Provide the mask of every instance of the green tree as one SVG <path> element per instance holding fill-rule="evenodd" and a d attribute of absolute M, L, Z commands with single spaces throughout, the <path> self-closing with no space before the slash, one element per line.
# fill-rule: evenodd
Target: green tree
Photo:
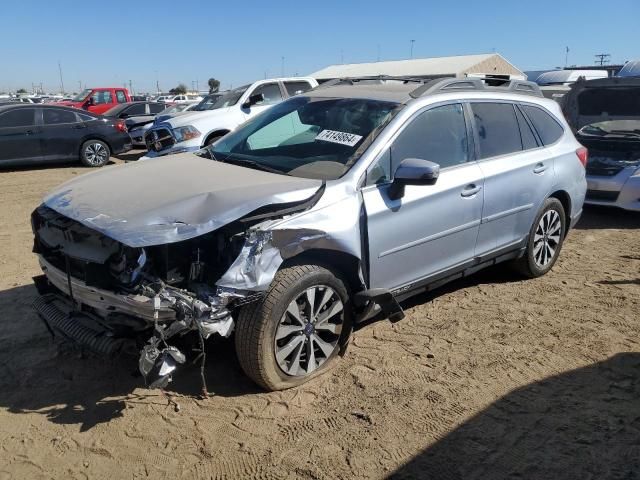
<path fill-rule="evenodd" d="M 217 92 L 219 90 L 220 82 L 220 81 L 212 77 L 208 81 L 208 85 L 211 93 Z"/>
<path fill-rule="evenodd" d="M 16 91 L 17 94 L 26 94 L 27 92 L 27 90 L 23 88 L 21 88 Z"/>

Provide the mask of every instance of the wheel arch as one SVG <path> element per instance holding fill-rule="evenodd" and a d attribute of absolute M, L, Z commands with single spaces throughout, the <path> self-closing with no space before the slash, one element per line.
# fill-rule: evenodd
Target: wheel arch
<path fill-rule="evenodd" d="M 366 288 L 361 278 L 361 264 L 360 259 L 349 253 L 337 250 L 323 249 L 309 249 L 285 260 L 281 265 L 280 269 L 293 265 L 308 264 L 312 264 L 322 266 L 339 275 L 346 281 L 351 294 L 358 292 Z"/>
<path fill-rule="evenodd" d="M 568 192 L 564 190 L 557 190 L 549 195 L 549 198 L 555 198 L 560 201 L 563 207 L 567 224 L 568 226 L 571 222 L 571 217 L 572 207 L 571 198 Z M 569 228 L 565 228 L 565 236 L 568 234 Z"/>
<path fill-rule="evenodd" d="M 229 129 L 214 129 L 214 130 L 208 133 L 204 138 L 205 138 L 201 146 L 205 146 L 209 140 L 213 137 L 219 136 L 221 137 L 231 132 L 230 131 Z"/>

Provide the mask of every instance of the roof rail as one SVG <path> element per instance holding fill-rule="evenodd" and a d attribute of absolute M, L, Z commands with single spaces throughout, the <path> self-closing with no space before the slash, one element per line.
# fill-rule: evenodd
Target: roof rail
<path fill-rule="evenodd" d="M 502 86 L 487 86 L 482 78 L 446 78 L 429 81 L 409 93 L 412 98 L 418 98 L 425 95 L 439 93 L 446 93 L 450 91 L 492 91 L 497 92 L 502 91 L 544 97 L 538 85 L 534 82 L 519 80 L 512 80 L 506 81 Z"/>

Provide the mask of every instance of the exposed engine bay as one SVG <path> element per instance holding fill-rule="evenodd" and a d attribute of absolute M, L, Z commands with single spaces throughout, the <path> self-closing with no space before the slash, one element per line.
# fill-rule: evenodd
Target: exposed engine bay
<path fill-rule="evenodd" d="M 36 278 L 36 285 L 46 301 L 37 309 L 43 318 L 41 308 L 56 308 L 65 314 L 75 316 L 77 331 L 83 324 L 94 333 L 93 341 L 81 342 L 85 348 L 104 354 L 113 354 L 132 344 L 140 348 L 139 368 L 150 388 L 166 386 L 178 364 L 186 363 L 186 356 L 178 347 L 167 342 L 179 339 L 181 344 L 192 344 L 204 362 L 204 340 L 215 333 L 227 338 L 233 332 L 234 322 L 231 313 L 240 306 L 258 299 L 262 293 L 216 287 L 216 283 L 246 249 L 254 255 L 259 254 L 262 244 L 260 234 L 250 228 L 257 220 L 237 221 L 202 236 L 175 243 L 146 247 L 129 247 L 41 204 L 32 214 L 32 225 L 35 236 L 34 251 L 46 276 Z M 64 330 L 61 326 L 48 324 L 49 329 Z M 89 335 L 80 331 L 77 335 L 86 339 Z M 66 331 L 65 336 L 75 336 Z M 51 314 L 45 320 L 51 322 Z"/>

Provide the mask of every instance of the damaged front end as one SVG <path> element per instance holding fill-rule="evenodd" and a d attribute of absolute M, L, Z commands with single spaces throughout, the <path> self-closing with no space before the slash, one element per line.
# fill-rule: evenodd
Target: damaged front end
<path fill-rule="evenodd" d="M 45 275 L 33 279 L 41 296 L 34 302 L 34 307 L 49 329 L 78 344 L 84 349 L 100 354 L 112 355 L 139 350 L 139 368 L 149 388 L 163 388 L 169 383 L 176 368 L 192 356 L 204 364 L 205 356 L 204 340 L 215 334 L 228 338 L 234 330 L 234 313 L 242 306 L 260 299 L 283 260 L 278 249 L 273 246 L 271 233 L 255 228 L 267 216 L 291 212 L 291 204 L 285 210 L 273 208 L 268 215 L 262 210 L 259 215 L 248 216 L 201 236 L 183 241 L 155 246 L 131 247 L 59 213 L 44 204 L 32 213 L 32 227 L 35 235 L 34 250 Z M 305 209 L 309 203 L 300 203 L 299 208 Z"/>

